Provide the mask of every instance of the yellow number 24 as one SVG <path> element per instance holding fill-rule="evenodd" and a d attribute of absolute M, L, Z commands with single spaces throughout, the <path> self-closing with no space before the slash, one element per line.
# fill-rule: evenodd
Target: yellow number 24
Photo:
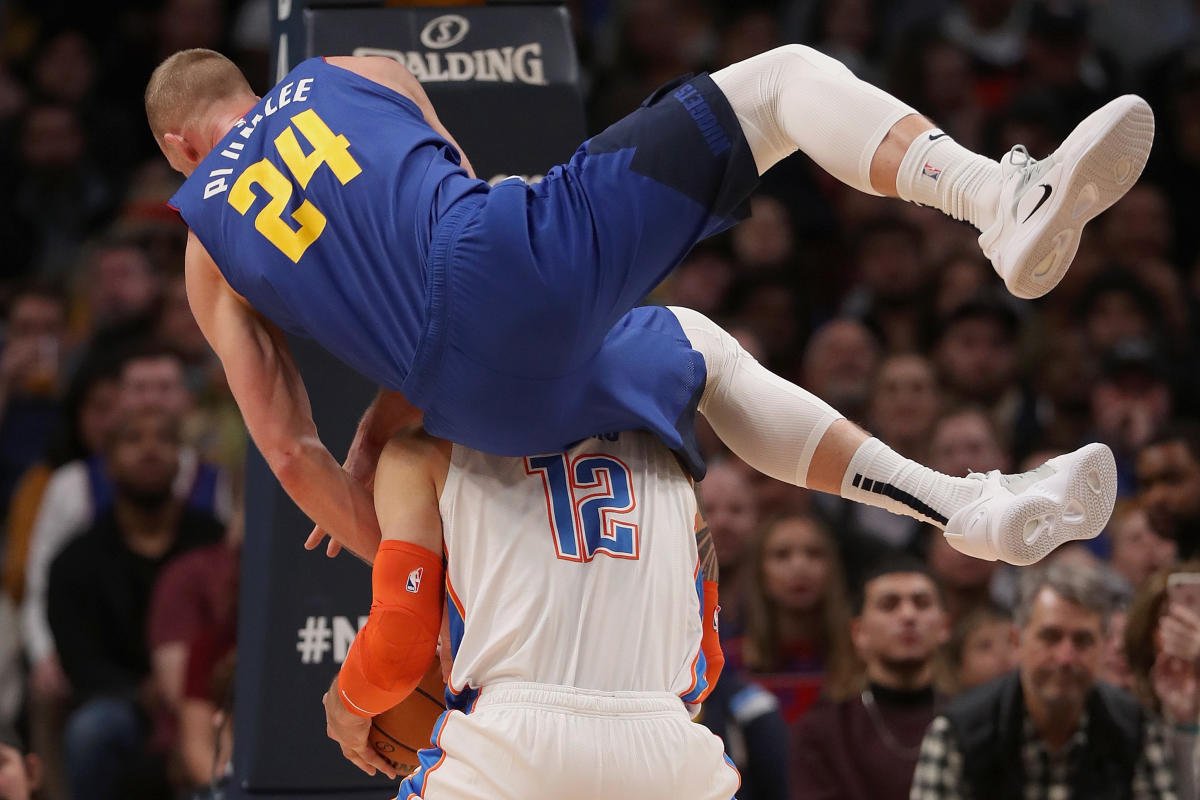
<path fill-rule="evenodd" d="M 323 213 L 307 199 L 290 215 L 298 227 L 294 230 L 282 216 L 292 194 L 292 184 L 279 168 L 265 158 L 245 169 L 229 191 L 228 202 L 241 214 L 247 214 L 257 198 L 252 186 L 258 185 L 271 198 L 255 218 L 255 229 L 294 262 L 298 262 L 306 250 L 323 233 L 327 220 Z M 320 165 L 326 164 L 343 186 L 362 172 L 360 166 L 349 153 L 349 142 L 344 135 L 335 135 L 314 110 L 308 109 L 291 117 L 290 126 L 275 138 L 274 143 L 284 163 L 302 188 L 306 187 Z M 311 146 L 313 151 L 305 155 L 291 126 L 295 127 Z"/>

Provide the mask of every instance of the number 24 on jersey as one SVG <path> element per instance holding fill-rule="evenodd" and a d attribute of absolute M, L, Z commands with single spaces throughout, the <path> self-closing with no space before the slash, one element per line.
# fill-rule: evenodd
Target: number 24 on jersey
<path fill-rule="evenodd" d="M 266 192 L 270 199 L 255 217 L 254 224 L 257 231 L 294 262 L 298 262 L 306 250 L 323 233 L 327 220 L 323 213 L 307 199 L 290 215 L 297 227 L 293 227 L 282 217 L 293 192 L 292 181 L 273 163 L 264 158 L 248 167 L 238 178 L 228 195 L 228 201 L 242 216 L 249 212 L 256 199 L 255 185 Z M 281 159 L 301 188 L 305 189 L 320 165 L 326 165 L 343 186 L 362 172 L 361 168 L 349 152 L 350 143 L 344 135 L 335 134 L 313 109 L 307 109 L 292 117 L 287 128 L 275 138 L 274 143 Z M 306 140 L 312 150 L 306 154 L 301 148 L 296 131 Z"/>

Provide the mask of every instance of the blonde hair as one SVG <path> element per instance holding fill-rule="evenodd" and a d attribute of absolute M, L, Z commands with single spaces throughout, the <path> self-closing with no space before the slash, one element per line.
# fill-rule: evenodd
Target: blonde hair
<path fill-rule="evenodd" d="M 208 49 L 195 48 L 177 52 L 166 59 L 155 69 L 147 85 L 144 98 L 148 122 L 157 141 L 166 133 L 178 131 L 203 117 L 214 104 L 227 99 L 243 96 L 253 97 L 254 93 L 245 77 L 236 65 L 222 54 Z"/>

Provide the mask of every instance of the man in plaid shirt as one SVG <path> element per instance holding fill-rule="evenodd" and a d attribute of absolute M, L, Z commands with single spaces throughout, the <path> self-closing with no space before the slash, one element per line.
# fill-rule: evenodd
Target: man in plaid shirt
<path fill-rule="evenodd" d="M 1160 725 L 1149 719 L 1128 694 L 1096 681 L 1113 593 L 1097 569 L 1057 566 L 1025 573 L 1017 618 L 1020 629 L 1019 670 L 957 697 L 931 725 L 923 741 L 910 795 L 911 800 L 1053 800 L 1123 798 L 1177 798 L 1171 753 Z"/>

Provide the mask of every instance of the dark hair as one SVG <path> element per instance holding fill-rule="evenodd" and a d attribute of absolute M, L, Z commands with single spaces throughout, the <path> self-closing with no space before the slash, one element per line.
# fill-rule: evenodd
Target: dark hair
<path fill-rule="evenodd" d="M 938 319 L 928 345 L 932 347 L 938 345 L 955 325 L 966 320 L 983 319 L 993 321 L 1001 328 L 1006 338 L 1011 342 L 1017 339 L 1020 327 L 1019 317 L 1009 300 L 990 287 L 980 290 Z"/>
<path fill-rule="evenodd" d="M 30 278 L 17 285 L 10 294 L 5 316 L 10 317 L 20 300 L 27 298 L 36 298 L 49 300 L 61 306 L 65 311 L 67 304 L 67 296 L 61 285 L 53 281 L 39 278 Z"/>
<path fill-rule="evenodd" d="M 993 601 L 989 600 L 973 608 L 954 625 L 944 651 L 949 666 L 956 672 L 961 667 L 963 654 L 967 640 L 973 632 L 987 624 L 998 622 L 1013 623 L 1012 615 Z"/>
<path fill-rule="evenodd" d="M 853 237 L 853 254 L 856 261 L 861 257 L 862 253 L 869 244 L 882 237 L 895 235 L 904 238 L 915 250 L 920 251 L 922 244 L 922 235 L 919 229 L 913 224 L 904 219 L 893 216 L 884 216 L 865 223 L 857 229 Z"/>
<path fill-rule="evenodd" d="M 80 414 L 90 394 L 98 384 L 117 381 L 119 377 L 119 359 L 111 354 L 99 352 L 90 354 L 77 368 L 66 387 L 61 406 L 59 421 L 46 449 L 46 461 L 50 467 L 56 468 L 72 461 L 87 457 L 91 453 L 86 446 L 79 423 Z"/>
<path fill-rule="evenodd" d="M 1085 285 L 1076 304 L 1076 314 L 1080 317 L 1086 317 L 1093 309 L 1096 303 L 1102 296 L 1113 293 L 1121 293 L 1130 297 L 1140 312 L 1152 326 L 1157 326 L 1159 319 L 1157 310 L 1158 302 L 1153 292 L 1127 268 L 1119 265 L 1112 265 L 1098 274 Z"/>
<path fill-rule="evenodd" d="M 125 370 L 132 362 L 141 361 L 167 359 L 175 361 L 180 365 L 181 369 L 185 367 L 186 361 L 183 356 L 178 350 L 167 344 L 156 340 L 152 340 L 129 345 L 121 354 L 118 367 L 118 374 L 123 374 Z"/>
<path fill-rule="evenodd" d="M 980 418 L 985 424 L 989 433 L 1001 448 L 1007 451 L 1007 444 L 1004 433 L 997 424 L 995 419 L 986 407 L 977 402 L 962 401 L 953 403 L 943 409 L 934 425 L 935 430 L 948 419 L 967 416 Z"/>
<path fill-rule="evenodd" d="M 1142 446 L 1141 450 L 1156 446 L 1179 442 L 1184 444 L 1195 462 L 1200 465 L 1200 422 L 1189 419 L 1175 419 L 1167 422 Z"/>
<path fill-rule="evenodd" d="M 895 554 L 886 556 L 874 562 L 861 574 L 861 578 L 851 596 L 851 611 L 854 616 L 861 616 L 865 607 L 867 589 L 870 583 L 882 577 L 895 574 L 918 574 L 927 578 L 933 584 L 939 603 L 945 604 L 941 587 L 937 579 L 926 563 L 910 555 L 904 554 Z"/>

